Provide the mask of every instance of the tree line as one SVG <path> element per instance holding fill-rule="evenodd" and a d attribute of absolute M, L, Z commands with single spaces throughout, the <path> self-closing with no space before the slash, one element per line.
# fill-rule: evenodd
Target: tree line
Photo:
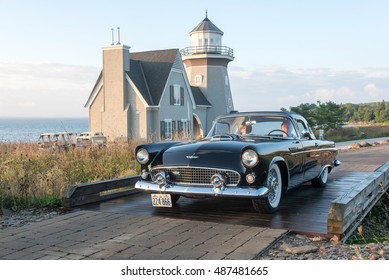
<path fill-rule="evenodd" d="M 382 101 L 376 103 L 354 104 L 349 103 L 343 104 L 337 104 L 331 101 L 326 102 L 308 103 L 301 104 L 295 107 L 290 107 L 290 111 L 300 114 L 306 118 L 309 123 L 313 126 L 326 129 L 335 128 L 344 124 L 345 123 L 356 123 L 360 122 L 381 123 L 389 123 L 389 102 Z M 288 111 L 284 108 L 281 108 L 282 111 Z"/>

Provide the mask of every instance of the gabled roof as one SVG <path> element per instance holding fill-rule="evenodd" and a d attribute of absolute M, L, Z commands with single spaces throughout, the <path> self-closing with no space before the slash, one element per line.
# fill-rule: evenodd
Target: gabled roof
<path fill-rule="evenodd" d="M 130 54 L 130 71 L 126 72 L 141 93 L 145 100 L 150 106 L 154 106 L 158 105 L 171 70 L 179 49 L 170 49 L 166 50 L 162 50 L 133 53 Z"/>
<path fill-rule="evenodd" d="M 223 35 L 223 32 L 210 21 L 207 16 L 206 16 L 203 21 L 198 24 L 190 33 L 190 34 L 194 32 L 203 32 L 201 31 L 215 32 L 220 34 Z"/>
<path fill-rule="evenodd" d="M 191 89 L 196 105 L 203 106 L 207 106 L 212 107 L 212 106 L 206 98 L 203 93 L 200 89 L 199 87 L 191 86 Z"/>
<path fill-rule="evenodd" d="M 179 49 L 170 49 L 166 50 L 161 50 L 131 53 L 130 56 L 130 71 L 126 71 L 127 76 L 129 77 L 134 84 L 146 103 L 150 106 L 158 106 L 171 71 L 176 60 L 179 55 Z M 202 106 L 212 106 L 198 87 L 191 87 L 194 104 Z M 93 102 L 102 86 L 103 80 L 103 71 L 101 71 L 94 87 L 84 107 L 89 107 Z"/>

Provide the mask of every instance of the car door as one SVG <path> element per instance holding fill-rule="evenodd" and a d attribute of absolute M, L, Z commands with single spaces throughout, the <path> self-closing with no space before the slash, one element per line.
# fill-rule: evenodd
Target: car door
<path fill-rule="evenodd" d="M 321 162 L 320 164 L 321 152 L 320 141 L 316 139 L 310 139 L 302 135 L 304 131 L 308 131 L 307 124 L 302 120 L 296 120 L 296 121 L 301 137 L 301 142 L 303 146 L 302 151 L 302 158 L 303 162 L 302 166 L 303 170 L 303 181 L 309 181 L 316 177 L 320 175 L 321 169 Z"/>
<path fill-rule="evenodd" d="M 294 140 L 290 142 L 288 148 L 290 153 L 290 157 L 285 157 L 285 158 L 288 163 L 290 179 L 289 183 L 289 187 L 292 188 L 298 186 L 304 182 L 304 174 L 303 165 L 304 161 L 303 144 L 301 140 L 299 139 L 294 139 Z"/>

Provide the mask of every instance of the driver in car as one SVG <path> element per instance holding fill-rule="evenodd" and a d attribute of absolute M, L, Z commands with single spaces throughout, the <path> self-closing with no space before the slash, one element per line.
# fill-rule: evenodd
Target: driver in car
<path fill-rule="evenodd" d="M 246 125 L 244 121 L 240 126 L 239 129 L 241 135 L 249 134 L 252 130 L 252 127 L 250 125 Z"/>

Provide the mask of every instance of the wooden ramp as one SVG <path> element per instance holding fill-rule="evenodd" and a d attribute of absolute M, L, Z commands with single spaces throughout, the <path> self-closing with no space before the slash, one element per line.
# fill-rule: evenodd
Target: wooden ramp
<path fill-rule="evenodd" d="M 324 236 L 329 237 L 335 235 L 344 238 L 351 233 L 382 195 L 383 186 L 382 182 L 383 176 L 381 172 L 352 172 L 344 176 L 330 181 L 326 188 L 322 189 L 315 188 L 308 184 L 289 191 L 283 199 L 280 210 L 273 214 L 261 214 L 254 211 L 249 201 L 245 200 L 211 198 L 206 200 L 179 199 L 179 210 L 154 208 L 153 214 L 179 218 L 199 219 L 209 221 L 224 221 L 228 223 L 284 229 L 313 236 Z"/>
<path fill-rule="evenodd" d="M 82 205 L 82 201 L 91 202 L 86 195 L 100 196 L 104 190 L 103 186 L 108 185 L 111 190 L 116 183 L 111 180 L 107 183 L 98 182 L 94 193 L 94 183 L 81 185 L 79 190 L 77 186 L 72 186 L 72 192 L 68 200 L 77 202 L 83 209 L 122 213 L 127 213 L 132 215 L 157 216 L 162 216 L 171 218 L 200 220 L 219 223 L 236 224 L 283 229 L 310 235 L 330 236 L 337 235 L 343 239 L 348 237 L 387 189 L 389 185 L 389 161 L 374 172 L 343 172 L 331 175 L 327 186 L 322 189 L 315 188 L 308 184 L 296 188 L 288 192 L 283 199 L 279 211 L 273 214 L 262 214 L 255 212 L 249 199 L 232 199 L 220 198 L 198 199 L 180 198 L 176 207 L 172 208 L 155 208 L 151 206 L 150 196 L 144 192 L 95 203 Z M 127 184 L 132 183 L 137 178 L 125 178 Z M 78 193 L 83 194 L 82 199 L 73 196 Z M 117 185 L 123 188 L 123 183 Z"/>

